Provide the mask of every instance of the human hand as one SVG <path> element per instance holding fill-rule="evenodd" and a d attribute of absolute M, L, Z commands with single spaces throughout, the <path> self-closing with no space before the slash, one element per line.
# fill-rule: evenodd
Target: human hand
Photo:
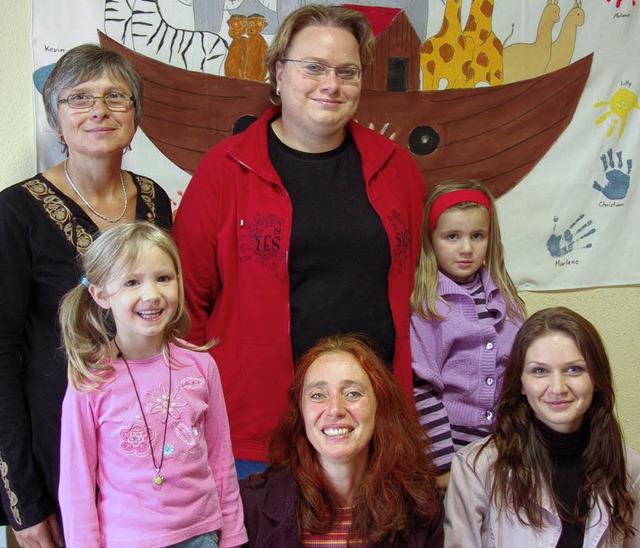
<path fill-rule="evenodd" d="M 447 489 L 450 477 L 450 473 L 449 471 L 436 476 L 436 486 L 441 495 L 444 496 Z"/>
<path fill-rule="evenodd" d="M 14 534 L 19 545 L 23 548 L 55 548 L 64 546 L 61 530 L 56 514 L 55 513 L 50 515 L 47 519 L 35 525 L 19 531 L 14 530 Z"/>

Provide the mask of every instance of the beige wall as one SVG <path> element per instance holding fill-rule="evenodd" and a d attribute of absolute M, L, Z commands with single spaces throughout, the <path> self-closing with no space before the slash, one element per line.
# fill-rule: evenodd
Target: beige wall
<path fill-rule="evenodd" d="M 600 331 L 607 345 L 615 375 L 619 413 L 628 442 L 640 451 L 640 400 L 638 396 L 640 385 L 640 286 L 597 289 L 567 292 L 523 293 L 530 312 L 549 306 L 561 304 L 571 307 L 591 320 Z M 0 163 L 0 188 L 30 176 L 35 170 L 34 122 L 32 109 L 33 89 L 32 78 L 30 2 L 25 0 L 4 2 L 3 15 L 0 19 L 0 148 L 2 156 Z"/>

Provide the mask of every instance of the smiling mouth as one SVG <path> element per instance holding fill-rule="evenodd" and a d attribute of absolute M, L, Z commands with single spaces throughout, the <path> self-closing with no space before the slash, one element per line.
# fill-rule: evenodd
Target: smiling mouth
<path fill-rule="evenodd" d="M 560 401 L 556 402 L 546 402 L 546 405 L 552 408 L 563 408 L 570 405 L 573 402 L 569 401 Z"/>
<path fill-rule="evenodd" d="M 156 319 L 161 316 L 161 315 L 163 311 L 161 310 L 158 310 L 154 311 L 141 311 L 137 313 L 141 318 L 146 319 Z"/>
<path fill-rule="evenodd" d="M 323 433 L 328 436 L 340 436 L 348 434 L 354 429 L 350 428 L 346 428 L 342 427 L 344 428 L 327 428 L 322 430 Z"/>

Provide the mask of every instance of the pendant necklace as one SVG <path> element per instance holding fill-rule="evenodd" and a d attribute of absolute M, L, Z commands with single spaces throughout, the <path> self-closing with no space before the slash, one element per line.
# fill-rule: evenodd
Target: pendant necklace
<path fill-rule="evenodd" d="M 159 487 L 164 483 L 164 478 L 160 473 L 164 458 L 164 450 L 166 439 L 168 419 L 168 413 L 171 403 L 171 388 L 172 384 L 171 367 L 169 364 L 169 388 L 167 404 L 167 413 L 165 420 L 163 438 L 161 446 L 161 454 L 159 463 L 156 463 L 156 461 L 152 444 L 150 431 L 144 411 L 142 402 L 139 395 L 136 384 L 129 365 L 118 345 L 114 340 L 115 347 L 118 351 L 118 356 L 121 357 L 125 364 L 133 385 L 136 396 L 142 415 L 143 420 L 145 425 L 149 442 L 151 455 L 155 472 L 153 479 L 154 486 Z"/>
<path fill-rule="evenodd" d="M 93 208 L 80 192 L 70 177 L 67 168 L 68 157 L 64 162 L 64 172 L 68 182 L 77 195 L 90 211 L 100 218 L 112 224 L 116 223 L 122 219 L 127 211 L 128 199 L 125 184 L 123 179 L 122 170 L 120 170 L 120 179 L 124 200 L 124 204 L 122 212 L 117 218 L 112 219 L 103 215 Z"/>

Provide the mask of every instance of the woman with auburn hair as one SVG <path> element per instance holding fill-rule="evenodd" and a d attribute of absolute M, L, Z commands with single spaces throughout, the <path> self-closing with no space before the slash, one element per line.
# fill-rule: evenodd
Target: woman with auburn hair
<path fill-rule="evenodd" d="M 273 436 L 269 451 L 271 465 L 264 474 L 256 474 L 240 483 L 250 547 L 310 545 L 314 546 L 330 538 L 334 545 L 355 546 L 441 546 L 443 541 L 442 504 L 435 487 L 434 469 L 428 454 L 428 442 L 413 411 L 403 397 L 396 382 L 379 357 L 362 338 L 350 335 L 337 335 L 322 339 L 302 357 L 289 390 L 289 407 Z"/>
<path fill-rule="evenodd" d="M 505 373 L 494 432 L 487 440 L 476 442 L 457 453 L 452 464 L 450 485 L 446 497 L 445 546 L 564 546 L 623 547 L 639 546 L 640 508 L 640 455 L 624 444 L 621 430 L 614 413 L 614 395 L 610 365 L 602 340 L 593 325 L 580 315 L 563 306 L 538 311 L 524 323 L 515 340 Z"/>

